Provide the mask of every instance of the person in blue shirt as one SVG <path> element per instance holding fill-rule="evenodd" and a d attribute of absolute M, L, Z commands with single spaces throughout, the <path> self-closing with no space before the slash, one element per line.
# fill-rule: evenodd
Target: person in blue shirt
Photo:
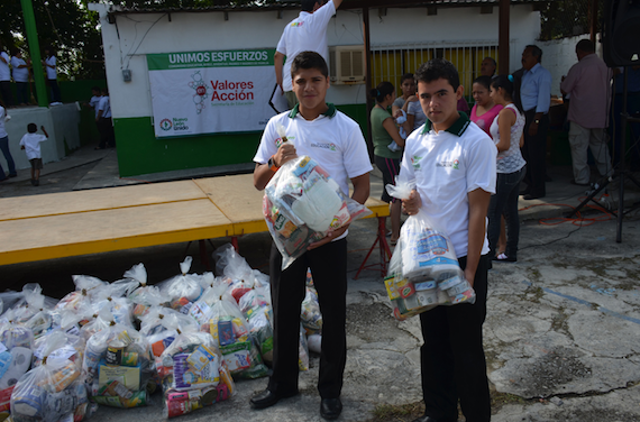
<path fill-rule="evenodd" d="M 548 113 L 550 104 L 552 79 L 549 71 L 541 66 L 542 50 L 534 45 L 528 45 L 523 52 L 521 61 L 523 68 L 514 74 L 517 80 L 514 102 L 520 104 L 526 119 L 524 131 L 524 145 L 522 149 L 522 155 L 527 163 L 527 170 L 524 181 L 528 187 L 522 192 L 524 200 L 540 199 L 546 195 L 546 141 L 549 124 L 549 118 Z"/>

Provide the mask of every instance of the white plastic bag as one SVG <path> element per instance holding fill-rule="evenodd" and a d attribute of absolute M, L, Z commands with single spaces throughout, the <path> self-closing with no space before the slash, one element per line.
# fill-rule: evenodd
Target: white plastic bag
<path fill-rule="evenodd" d="M 302 156 L 286 162 L 273 177 L 266 187 L 263 202 L 263 212 L 270 232 L 283 258 L 282 268 L 286 269 L 296 258 L 304 254 L 310 244 L 325 237 L 330 230 L 335 230 L 371 213 L 367 208 L 347 196 L 325 170 L 314 160 L 307 156 Z"/>

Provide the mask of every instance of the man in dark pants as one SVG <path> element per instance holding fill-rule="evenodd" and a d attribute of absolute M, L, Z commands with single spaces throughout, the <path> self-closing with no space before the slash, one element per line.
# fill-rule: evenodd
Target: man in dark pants
<path fill-rule="evenodd" d="M 337 419 L 342 409 L 340 397 L 346 360 L 346 298 L 347 284 L 346 265 L 347 259 L 346 226 L 327 233 L 326 237 L 310 245 L 305 253 L 282 271 L 282 255 L 273 244 L 270 265 L 271 294 L 274 313 L 274 344 L 273 371 L 266 389 L 249 400 L 253 408 L 260 409 L 274 405 L 280 400 L 298 394 L 298 353 L 301 304 L 305 295 L 306 271 L 310 267 L 317 293 L 323 322 L 318 388 L 321 398 L 320 415 L 326 419 Z M 329 82 L 327 62 L 317 52 L 305 51 L 296 56 L 290 69 L 293 83 L 293 91 L 299 102 L 292 110 L 273 117 L 267 124 L 255 157 L 254 186 L 262 191 L 282 165 L 299 155 L 311 157 L 326 171 L 345 193 L 349 191 L 349 180 L 353 185 L 352 199 L 363 204 L 369 196 L 369 173 L 372 169 L 363 135 L 358 124 L 336 109 L 334 105 L 325 102 Z M 295 140 L 295 146 L 290 142 L 285 142 L 277 130 L 281 125 L 288 139 Z"/>
<path fill-rule="evenodd" d="M 419 315 L 424 343 L 421 349 L 421 373 L 425 415 L 413 422 L 456 422 L 458 418 L 458 399 L 467 422 L 489 422 L 491 417 L 490 397 L 482 339 L 482 326 L 485 320 L 489 245 L 486 234 L 486 217 L 491 194 L 495 192 L 497 151 L 493 142 L 482 129 L 471 123 L 466 115 L 457 111 L 457 101 L 463 96 L 464 88 L 460 85 L 457 71 L 451 63 L 442 59 L 434 59 L 419 68 L 415 75 L 421 106 L 428 119 L 422 129 L 414 131 L 407 139 L 400 174 L 409 179 L 416 178 L 416 188 L 407 200 L 403 200 L 403 210 L 411 216 L 424 211 L 435 224 L 448 234 L 466 278 L 477 294 L 475 303 L 438 307 Z"/>
<path fill-rule="evenodd" d="M 522 192 L 525 200 L 537 199 L 546 196 L 546 141 L 549 124 L 548 112 L 550 104 L 551 76 L 550 72 L 541 66 L 542 49 L 534 45 L 528 45 L 522 55 L 522 61 L 523 69 L 513 74 L 521 77 L 516 77 L 516 92 L 514 102 L 521 104 L 526 120 L 524 131 L 524 145 L 522 149 L 522 154 L 527 164 L 527 170 L 524 180 L 528 187 Z"/>

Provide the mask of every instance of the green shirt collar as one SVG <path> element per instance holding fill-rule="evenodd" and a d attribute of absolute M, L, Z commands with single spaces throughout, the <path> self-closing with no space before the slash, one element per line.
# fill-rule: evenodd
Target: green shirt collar
<path fill-rule="evenodd" d="M 459 137 L 463 134 L 469 125 L 470 121 L 466 113 L 459 110 L 459 118 L 447 129 L 445 131 L 450 133 Z M 431 120 L 427 119 L 423 130 L 421 133 L 422 135 L 427 134 L 431 130 L 432 126 Z"/>
<path fill-rule="evenodd" d="M 327 111 L 321 114 L 323 115 L 332 118 L 336 115 L 337 111 L 336 106 L 332 103 L 326 103 L 328 107 Z M 288 117 L 294 119 L 299 112 L 299 104 L 296 104 L 289 114 Z"/>

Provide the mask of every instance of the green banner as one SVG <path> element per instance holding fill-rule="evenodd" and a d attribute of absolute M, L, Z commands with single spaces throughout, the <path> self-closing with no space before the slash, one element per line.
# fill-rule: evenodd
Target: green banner
<path fill-rule="evenodd" d="M 265 49 L 230 50 L 189 52 L 154 54 L 148 54 L 147 59 L 149 71 L 158 70 L 220 67 L 259 66 L 273 66 L 275 49 Z"/>

